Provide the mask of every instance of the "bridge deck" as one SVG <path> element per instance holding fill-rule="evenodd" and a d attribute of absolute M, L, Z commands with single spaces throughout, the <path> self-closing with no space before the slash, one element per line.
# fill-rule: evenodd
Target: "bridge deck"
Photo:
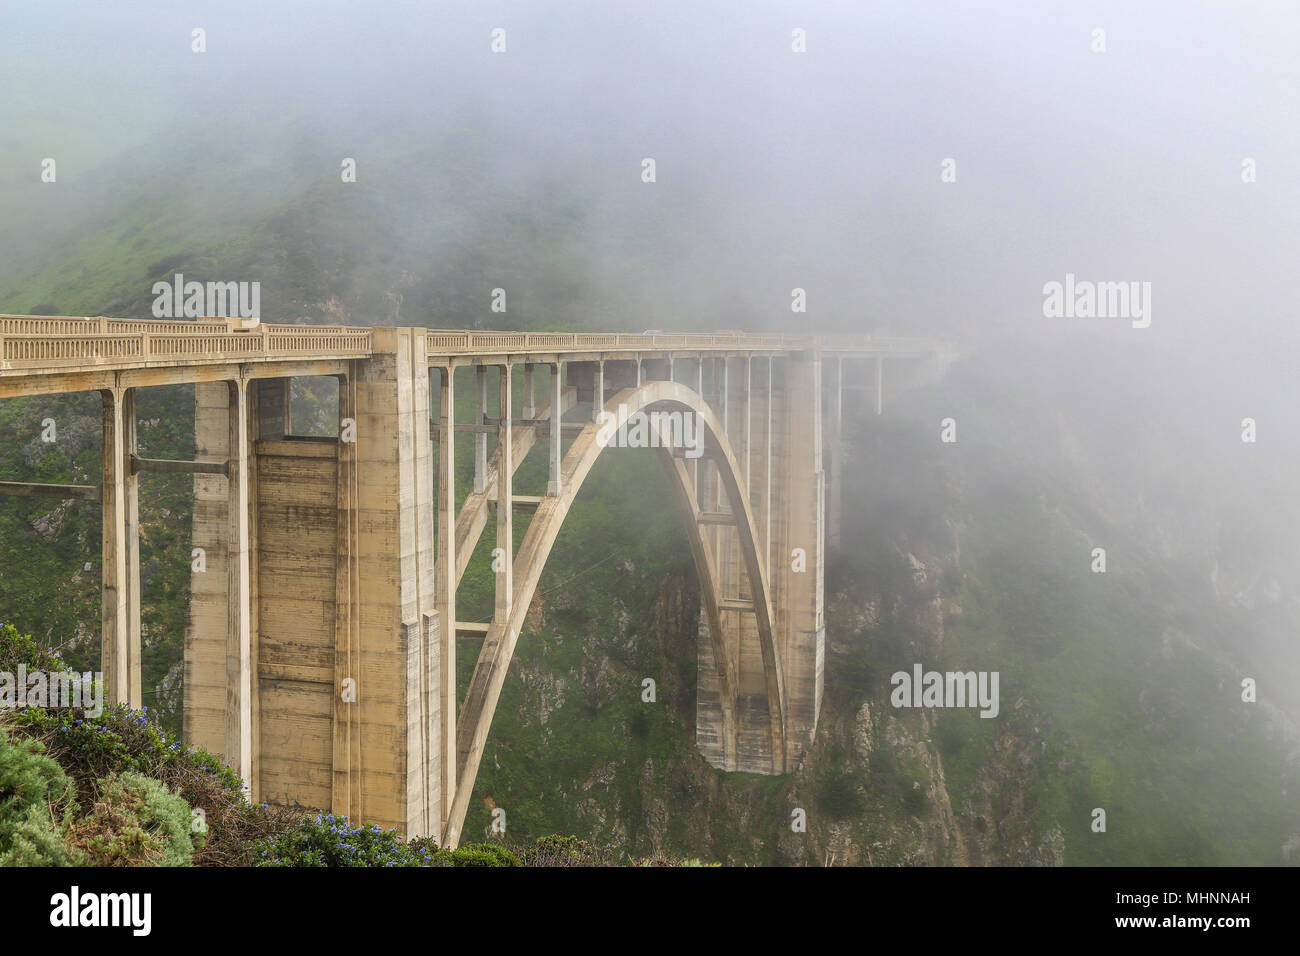
<path fill-rule="evenodd" d="M 366 327 L 320 326 L 263 324 L 250 331 L 230 331 L 225 319 L 201 319 L 193 321 L 0 315 L 0 374 L 125 370 L 129 369 L 297 361 L 362 359 L 372 356 L 374 330 Z M 900 357 L 930 355 L 943 346 L 933 340 L 870 336 L 804 336 L 722 333 L 672 333 L 664 334 L 459 331 L 431 329 L 424 334 L 428 356 L 438 364 L 514 356 L 539 360 L 573 360 L 604 357 L 658 357 L 733 354 L 769 354 L 814 351 L 847 357 L 881 355 Z"/>

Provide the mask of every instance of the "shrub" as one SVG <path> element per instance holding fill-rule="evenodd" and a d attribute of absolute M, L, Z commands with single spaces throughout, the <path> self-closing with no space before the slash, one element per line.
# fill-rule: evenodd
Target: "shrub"
<path fill-rule="evenodd" d="M 34 806 L 29 809 L 27 816 L 8 829 L 2 838 L 9 848 L 0 852 L 0 867 L 24 867 L 80 866 L 85 864 L 84 858 L 66 844 L 59 826 L 55 825 L 47 807 Z"/>
<path fill-rule="evenodd" d="M 262 841 L 255 855 L 255 866 L 305 867 L 427 866 L 434 865 L 434 854 L 424 844 L 414 845 L 405 843 L 395 829 L 385 830 L 378 826 L 352 826 L 345 817 L 326 814 L 302 818 L 296 827 L 274 838 Z"/>
<path fill-rule="evenodd" d="M 57 651 L 40 647 L 30 635 L 22 635 L 12 624 L 2 624 L 0 628 L 0 671 L 16 672 L 20 663 L 29 671 L 35 670 L 58 671 L 66 670 L 67 666 Z"/>
<path fill-rule="evenodd" d="M 95 719 L 71 710 L 47 711 L 35 707 L 17 711 L 3 717 L 13 731 L 43 742 L 48 752 L 72 777 L 80 794 L 99 793 L 100 781 L 117 773 L 136 772 L 160 781 L 168 789 L 177 793 L 190 807 L 202 809 L 207 828 L 207 838 L 192 860 L 197 865 L 253 865 L 258 843 L 296 828 L 305 808 L 251 806 L 238 774 L 210 753 L 199 748 L 186 749 L 174 735 L 162 728 L 152 712 L 120 706 L 108 708 Z"/>
<path fill-rule="evenodd" d="M 483 844 L 468 844 L 453 850 L 439 850 L 437 863 L 441 865 L 449 865 L 457 867 L 511 867 L 520 865 L 519 857 L 504 847 L 496 844 L 481 843 Z"/>
<path fill-rule="evenodd" d="M 60 826 L 75 812 L 74 790 L 72 782 L 55 761 L 45 755 L 43 746 L 37 741 L 25 740 L 10 741 L 4 730 L 0 727 L 0 866 L 58 866 L 79 864 L 81 860 L 65 846 Z M 61 808 L 65 817 L 56 823 L 54 816 Z"/>
<path fill-rule="evenodd" d="M 157 781 L 132 770 L 112 775 L 99 781 L 99 795 L 90 814 L 72 825 L 68 840 L 83 854 L 90 865 L 107 866 L 130 865 L 191 866 L 195 839 L 202 843 L 202 834 L 192 834 L 192 816 L 189 804 Z"/>
<path fill-rule="evenodd" d="M 549 835 L 538 838 L 533 847 L 522 852 L 522 864 L 529 866 L 592 866 L 609 865 L 608 854 L 582 839 L 572 836 Z"/>

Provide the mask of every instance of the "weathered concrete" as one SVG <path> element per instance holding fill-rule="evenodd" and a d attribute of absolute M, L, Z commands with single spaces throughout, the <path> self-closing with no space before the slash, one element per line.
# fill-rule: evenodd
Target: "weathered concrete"
<path fill-rule="evenodd" d="M 796 768 L 815 735 L 824 681 L 823 543 L 840 522 L 841 461 L 845 361 L 867 363 L 877 413 L 881 412 L 887 359 L 891 391 L 936 380 L 953 356 L 942 344 L 904 340 L 715 334 L 513 333 L 263 326 L 254 334 L 231 332 L 221 323 L 0 316 L 0 397 L 97 390 L 103 398 L 103 479 L 100 487 L 5 485 L 7 494 L 98 496 L 103 504 L 103 666 L 110 701 L 141 701 L 138 470 L 194 472 L 192 601 L 184 649 L 186 739 L 220 754 L 245 778 L 254 799 L 323 807 L 364 821 L 457 843 L 497 701 L 549 550 L 596 457 L 601 417 L 670 408 L 698 417 L 707 435 L 702 459 L 665 447 L 659 453 L 679 507 L 701 584 L 696 744 L 710 763 L 725 770 L 780 774 Z M 143 461 L 135 452 L 135 388 L 194 382 L 196 462 Z M 493 512 L 499 569 L 491 624 L 456 621 L 456 587 Z M 327 374 L 339 378 L 340 435 L 307 440 L 293 435 L 291 378 Z M 515 495 L 515 469 L 543 438 L 548 470 L 546 495 Z M 474 488 L 459 503 L 454 478 L 457 428 L 474 433 Z M 483 637 L 478 662 L 462 703 L 456 677 L 456 634 Z M 475 422 L 455 423 L 455 369 L 475 369 Z M 511 369 L 522 365 L 521 418 L 514 419 Z M 430 369 L 438 370 L 438 424 L 430 428 Z M 496 418 L 488 418 L 487 366 L 496 366 Z M 528 530 L 515 550 L 513 514 L 529 512 Z M 545 366 L 545 394 L 536 397 L 537 366 Z M 591 410 L 566 423 L 564 414 L 587 402 Z M 435 482 L 431 431 L 439 445 Z"/>

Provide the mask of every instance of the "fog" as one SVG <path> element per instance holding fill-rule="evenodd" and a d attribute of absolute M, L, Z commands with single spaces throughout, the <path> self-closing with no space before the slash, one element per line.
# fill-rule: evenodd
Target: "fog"
<path fill-rule="evenodd" d="M 1117 466 L 1223 474 L 1192 520 L 1213 528 L 1226 501 L 1260 526 L 1295 527 L 1294 507 L 1257 491 L 1280 486 L 1295 464 L 1295 256 L 1300 236 L 1300 14 L 1293 3 L 758 3 L 313 3 L 5 3 L 0 48 L 6 71 L 0 109 L 0 309 L 14 311 L 30 276 L 132 206 L 164 192 L 181 202 L 189 231 L 215 241 L 237 235 L 307 182 L 338 185 L 341 158 L 356 158 L 361 189 L 379 189 L 383 240 L 407 256 L 384 281 L 407 291 L 403 315 L 419 316 L 419 264 L 479 263 L 472 196 L 491 198 L 503 229 L 541 197 L 566 214 L 548 235 L 580 235 L 585 324 L 636 330 L 646 327 L 878 332 L 949 336 L 1005 397 L 1059 408 L 1083 430 L 1136 420 L 1171 437 L 1160 451 L 1125 446 Z M 1044 286 L 1070 275 L 1084 281 L 1151 283 L 1149 328 L 1125 318 L 1044 317 Z M 546 239 L 521 244 L 531 258 L 515 264 L 545 279 L 569 252 Z M 460 323 L 492 326 L 486 289 L 511 276 L 485 276 L 482 313 L 454 312 Z M 1259 419 L 1261 440 L 1244 462 L 1238 432 L 1243 416 Z M 42 158 L 58 159 L 58 183 L 40 181 Z M 807 290 L 808 313 L 791 314 L 791 289 Z M 529 320 L 563 326 L 571 317 L 555 309 Z M 205 30 L 206 52 L 191 51 L 193 29 Z M 641 181 L 645 157 L 656 161 L 656 181 Z M 806 52 L 793 52 L 793 30 L 806 30 Z M 505 30 L 505 53 L 491 52 L 495 28 Z M 77 305 L 99 312 L 121 299 Z"/>
<path fill-rule="evenodd" d="M 137 169 L 180 174 L 195 150 L 300 176 L 303 157 L 337 154 L 357 157 L 364 182 L 368 152 L 449 144 L 470 133 L 482 146 L 481 177 L 511 189 L 558 182 L 580 203 L 598 243 L 637 258 L 641 268 L 609 278 L 715 311 L 725 302 L 752 327 L 789 325 L 789 289 L 808 289 L 810 322 L 828 330 L 886 326 L 899 332 L 1043 332 L 1042 286 L 1071 272 L 1084 279 L 1152 282 L 1155 314 L 1144 339 L 1240 344 L 1246 353 L 1290 340 L 1296 294 L 1286 269 L 1297 238 L 1300 68 L 1294 38 L 1300 19 L 1292 4 L 1185 4 L 1174 15 L 1157 4 L 871 4 L 710 4 L 665 9 L 629 4 L 323 4 L 131 4 L 125 10 L 90 4 L 8 5 L 0 48 L 7 66 L 0 151 L 4 200 L 29 216 L 9 255 L 42 246 L 88 210 L 72 204 L 41 216 L 40 158 L 57 157 L 63 193 L 128 157 Z M 659 223 L 656 248 L 643 248 L 627 227 Z M 641 158 L 657 160 L 657 183 L 640 182 Z M 190 52 L 192 28 L 206 30 L 206 53 Z M 1242 159 L 1256 160 L 1258 182 L 1242 184 Z M 792 29 L 807 30 L 807 53 L 792 53 Z M 490 30 L 505 29 L 506 53 L 492 54 Z M 955 159 L 956 183 L 940 181 L 945 158 Z M 1096 27 L 1105 29 L 1105 53 L 1092 52 Z"/>

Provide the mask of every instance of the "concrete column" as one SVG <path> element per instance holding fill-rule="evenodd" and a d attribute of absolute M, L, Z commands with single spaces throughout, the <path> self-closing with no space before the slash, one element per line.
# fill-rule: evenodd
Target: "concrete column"
<path fill-rule="evenodd" d="M 431 496 L 423 496 L 421 474 L 431 467 L 432 453 L 427 425 L 427 355 L 424 329 L 375 327 L 370 360 L 357 363 L 356 412 L 357 531 L 356 602 L 358 672 L 354 676 L 361 764 L 352 770 L 360 779 L 360 807 L 353 809 L 356 818 L 415 834 L 443 812 L 426 764 L 426 741 L 429 762 L 441 766 L 441 748 L 432 747 L 442 720 L 421 688 L 437 685 L 441 704 L 441 617 L 438 636 L 438 674 L 430 674 L 433 654 L 423 643 L 433 630 L 421 625 L 436 606 Z M 446 629 L 454 634 L 454 621 Z"/>
<path fill-rule="evenodd" d="M 876 375 L 875 414 L 881 416 L 883 408 L 883 356 L 877 356 L 876 361 Z"/>
<path fill-rule="evenodd" d="M 746 492 L 747 496 L 751 487 L 752 431 L 752 357 L 748 355 L 745 359 L 744 400 L 745 413 L 744 430 L 745 457 L 744 462 L 744 473 Z"/>
<path fill-rule="evenodd" d="M 551 410 L 549 448 L 549 474 L 547 496 L 559 496 L 562 492 L 561 461 L 563 404 L 562 406 L 562 367 L 558 362 L 551 366 L 550 377 L 550 404 Z"/>
<path fill-rule="evenodd" d="M 776 561 L 773 572 L 782 606 L 777 612 L 782 628 L 782 651 L 786 685 L 788 741 L 785 771 L 795 768 L 810 744 L 817 724 L 823 692 L 825 643 L 823 568 L 824 564 L 825 494 L 822 449 L 822 404 L 821 361 L 815 358 L 793 357 L 786 359 L 783 380 L 784 401 L 779 424 L 779 517 L 775 534 Z M 791 558 L 795 548 L 803 552 L 803 570 L 794 570 Z"/>
<path fill-rule="evenodd" d="M 128 686 L 128 700 L 134 708 L 143 706 L 142 691 L 142 645 L 139 531 L 138 476 L 131 473 L 130 458 L 138 453 L 136 403 L 136 389 L 125 389 L 122 397 L 123 468 L 125 487 L 125 540 L 128 581 L 127 621 L 129 669 Z"/>
<path fill-rule="evenodd" d="M 409 420 L 410 456 L 403 452 L 406 439 L 399 440 L 399 454 L 403 459 L 403 484 L 414 491 L 409 520 L 403 523 L 403 575 L 414 576 L 414 613 L 404 611 L 403 626 L 407 651 L 406 686 L 408 754 L 406 789 L 407 831 L 424 835 L 441 834 L 442 815 L 440 787 L 441 741 L 440 673 L 441 669 L 441 631 L 436 609 L 435 495 L 432 487 L 433 453 L 428 424 L 431 401 L 425 330 L 412 331 L 409 366 L 403 365 L 403 375 L 409 374 L 410 401 L 399 409 Z"/>
<path fill-rule="evenodd" d="M 475 432 L 475 453 L 474 494 L 484 494 L 487 463 L 487 435 L 483 432 Z M 477 395 L 477 411 L 475 424 L 480 426 L 486 423 L 487 390 L 486 383 L 486 367 L 478 364 L 475 368 Z"/>
<path fill-rule="evenodd" d="M 605 403 L 604 374 L 604 361 L 597 361 L 594 367 L 594 381 L 592 405 L 592 422 L 601 422 Z"/>
<path fill-rule="evenodd" d="M 500 570 L 495 571 L 495 600 L 494 623 L 504 625 L 509 617 L 513 592 L 512 569 L 514 554 L 512 514 L 513 456 L 511 428 L 512 399 L 510 366 L 504 364 L 500 367 L 499 390 L 499 437 L 497 483 L 497 522 L 496 545 L 498 552 L 493 559 L 501 561 Z"/>
<path fill-rule="evenodd" d="M 251 788 L 253 781 L 253 743 L 252 710 L 253 701 L 250 540 L 250 502 L 249 405 L 247 381 L 241 378 L 228 383 L 230 406 L 228 505 L 229 529 L 227 538 L 228 614 L 226 661 L 226 737 L 224 755 L 227 762 Z"/>
<path fill-rule="evenodd" d="M 832 546 L 838 547 L 840 543 L 840 531 L 842 508 L 842 499 L 841 495 L 843 438 L 842 431 L 842 395 L 843 359 L 837 358 L 831 361 L 831 378 L 827 437 L 830 461 L 829 490 L 828 538 Z"/>
<path fill-rule="evenodd" d="M 345 697 L 343 691 L 350 681 L 354 686 L 361 671 L 360 570 L 360 525 L 358 444 L 355 433 L 358 403 L 357 396 L 360 363 L 355 363 L 352 374 L 338 376 L 338 411 L 341 434 L 336 449 L 336 497 L 338 514 L 336 524 L 335 630 L 330 709 L 332 725 L 330 808 L 336 812 L 352 817 L 360 813 L 363 802 L 361 785 L 363 761 L 360 710 L 356 692 Z"/>
<path fill-rule="evenodd" d="M 536 419 L 536 408 L 534 388 L 534 364 L 526 363 L 524 367 L 523 394 L 521 413 L 523 419 Z"/>
<path fill-rule="evenodd" d="M 725 357 L 720 359 L 717 367 L 720 375 L 714 386 L 717 393 L 720 408 L 719 412 L 724 432 L 731 438 L 732 432 L 732 427 L 728 418 L 729 398 L 728 394 L 729 378 L 729 359 Z"/>
<path fill-rule="evenodd" d="M 138 522 L 138 480 L 130 474 L 129 457 L 135 450 L 135 419 L 133 390 L 114 388 L 101 391 L 103 409 L 102 498 L 102 609 L 101 654 L 107 704 L 128 703 L 135 708 L 141 706 Z"/>
<path fill-rule="evenodd" d="M 440 626 L 441 775 L 442 824 L 450 810 L 456 789 L 456 725 L 459 702 L 456 685 L 456 588 L 457 584 L 455 466 L 455 415 L 454 368 L 443 369 L 440 394 L 439 477 L 437 492 L 438 526 L 436 574 L 436 600 Z"/>
<path fill-rule="evenodd" d="M 191 595 L 184 653 L 184 739 L 187 744 L 204 748 L 215 754 L 223 754 L 226 740 L 226 636 L 228 628 L 228 600 L 227 539 L 229 532 L 229 481 L 224 474 L 195 474 L 194 479 L 194 502 L 191 547 L 197 549 L 190 584 Z M 195 448 L 198 461 L 224 464 L 230 457 L 230 392 L 226 382 L 218 381 L 195 384 Z"/>
<path fill-rule="evenodd" d="M 688 466 L 691 482 L 698 503 L 704 508 L 705 501 L 701 485 L 701 476 L 704 471 L 703 459 L 690 459 Z M 704 389 L 704 357 L 699 357 L 696 363 L 694 388 L 701 398 L 706 401 Z"/>
<path fill-rule="evenodd" d="M 765 453 L 764 503 L 763 507 L 764 521 L 764 553 L 767 564 L 769 581 L 775 581 L 772 559 L 771 543 L 772 533 L 772 465 L 775 454 L 772 444 L 773 369 L 774 357 L 769 356 L 767 365 L 766 414 L 764 447 Z"/>
<path fill-rule="evenodd" d="M 731 406 L 729 393 L 730 387 L 730 377 L 729 373 L 730 359 L 724 356 L 719 361 L 717 367 L 720 373 L 719 378 L 715 385 L 719 398 L 720 413 L 723 429 L 734 446 L 734 425 L 730 418 Z M 716 470 L 719 466 L 715 464 L 715 478 L 713 492 L 713 511 L 723 511 L 723 493 L 721 479 L 716 477 Z M 720 551 L 723 536 L 721 528 L 715 528 L 715 541 Z"/>

